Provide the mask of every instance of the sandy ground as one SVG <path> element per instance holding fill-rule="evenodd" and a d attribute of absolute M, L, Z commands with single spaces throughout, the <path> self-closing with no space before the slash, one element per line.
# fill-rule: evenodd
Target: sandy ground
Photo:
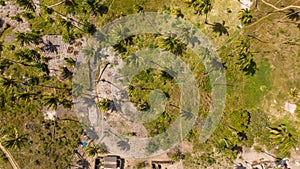
<path fill-rule="evenodd" d="M 250 1 L 252 0 L 239 0 L 239 1 L 241 4 L 241 8 L 243 9 L 247 9 L 248 7 L 248 10 L 251 6 L 253 2 Z"/>

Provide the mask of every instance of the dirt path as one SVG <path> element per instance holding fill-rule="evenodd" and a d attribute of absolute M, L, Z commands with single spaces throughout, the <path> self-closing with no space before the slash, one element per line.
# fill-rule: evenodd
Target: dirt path
<path fill-rule="evenodd" d="M 286 7 L 282 8 L 278 8 L 275 6 L 269 3 L 264 1 L 265 0 L 262 0 L 263 3 L 273 8 L 277 11 L 281 11 L 291 8 L 296 8 L 300 9 L 300 6 L 290 5 Z M 297 1 L 294 3 L 299 2 L 299 0 Z"/>
<path fill-rule="evenodd" d="M 0 142 L 0 148 L 4 153 L 9 160 L 10 164 L 12 165 L 13 169 L 20 169 L 20 168 L 11 154 L 7 149 L 6 151 L 6 149 Z"/>

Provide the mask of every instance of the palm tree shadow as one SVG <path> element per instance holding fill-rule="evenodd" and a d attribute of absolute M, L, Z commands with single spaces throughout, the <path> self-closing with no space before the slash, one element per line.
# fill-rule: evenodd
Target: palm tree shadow
<path fill-rule="evenodd" d="M 80 166 L 76 169 L 89 169 L 90 167 L 90 163 L 85 159 L 81 159 L 75 163 L 77 163 L 77 165 L 78 165 Z"/>
<path fill-rule="evenodd" d="M 120 147 L 122 151 L 126 151 L 130 150 L 130 146 L 129 143 L 123 140 L 117 142 L 118 147 Z"/>
<path fill-rule="evenodd" d="M 223 20 L 222 24 L 218 22 L 214 22 L 214 24 L 210 24 L 208 25 L 212 25 L 213 32 L 218 33 L 219 33 L 219 36 L 222 36 L 224 34 L 228 36 L 229 34 L 228 30 L 226 30 L 230 27 L 226 26 L 225 25 L 225 21 Z"/>
<path fill-rule="evenodd" d="M 286 15 L 290 20 L 295 21 L 293 20 L 298 21 L 300 20 L 300 15 L 299 14 L 300 12 L 298 11 L 293 10 L 295 9 L 289 9 L 289 11 Z"/>

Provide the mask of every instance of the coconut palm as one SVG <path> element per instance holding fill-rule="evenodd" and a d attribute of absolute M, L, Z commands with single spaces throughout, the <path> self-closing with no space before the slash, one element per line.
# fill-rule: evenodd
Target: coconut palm
<path fill-rule="evenodd" d="M 16 3 L 23 7 L 26 7 L 24 8 L 32 11 L 35 11 L 35 6 L 33 0 L 16 0 Z"/>
<path fill-rule="evenodd" d="M 43 105 L 47 107 L 49 109 L 51 109 L 56 110 L 58 105 L 60 101 L 58 95 L 57 97 L 56 93 L 54 89 L 54 93 L 50 94 L 45 94 L 47 95 L 43 96 L 42 101 L 43 99 Z"/>
<path fill-rule="evenodd" d="M 250 24 L 252 20 L 252 17 L 251 12 L 247 7 L 246 9 L 242 9 L 239 13 L 239 18 L 242 24 Z"/>
<path fill-rule="evenodd" d="M 33 50 L 31 50 L 27 48 L 24 49 L 16 52 L 15 55 L 20 61 L 30 62 L 34 60 L 35 62 L 39 63 L 40 61 L 40 54 Z"/>
<path fill-rule="evenodd" d="M 32 65 L 32 66 L 45 73 L 48 75 L 49 75 L 50 71 L 47 64 L 45 63 L 39 63 Z"/>
<path fill-rule="evenodd" d="M 185 48 L 185 44 L 183 44 L 183 43 L 179 41 L 174 38 L 170 37 L 165 37 L 161 36 L 159 40 L 159 47 L 160 47 L 175 54 L 176 55 L 181 55 L 183 52 Z"/>
<path fill-rule="evenodd" d="M 107 98 L 104 99 L 98 102 L 98 106 L 101 110 L 106 111 L 108 111 L 110 107 L 111 103 L 111 101 Z"/>
<path fill-rule="evenodd" d="M 0 82 L 2 87 L 4 87 L 5 90 L 10 90 L 15 87 L 18 87 L 19 85 L 17 81 L 18 80 L 13 79 L 10 75 L 9 77 L 2 77 Z"/>
<path fill-rule="evenodd" d="M 21 99 L 26 101 L 24 102 L 28 102 L 32 97 L 32 96 L 37 95 L 36 93 L 26 92 L 22 92 L 24 93 L 19 93 L 15 95 L 16 98 L 20 100 Z"/>
<path fill-rule="evenodd" d="M 99 155 L 97 154 L 101 154 L 106 153 L 106 150 L 100 145 L 92 144 L 92 145 L 87 146 L 85 149 L 88 155 L 93 157 Z"/>
<path fill-rule="evenodd" d="M 67 65 L 72 66 L 70 67 L 74 68 L 76 64 L 76 61 L 72 58 L 64 58 L 65 61 Z"/>
<path fill-rule="evenodd" d="M 250 53 L 246 54 L 243 54 L 239 56 L 237 63 L 242 71 L 245 72 L 246 75 L 254 75 L 255 71 L 256 73 L 257 67 L 255 60 L 254 62 L 253 55 Z"/>
<path fill-rule="evenodd" d="M 7 148 L 19 149 L 25 146 L 26 146 L 28 139 L 26 136 L 27 135 L 23 135 L 18 132 L 16 128 L 14 128 L 14 132 L 4 136 L 2 143 L 3 146 Z"/>
<path fill-rule="evenodd" d="M 16 35 L 16 40 L 21 43 L 22 47 L 25 43 L 27 45 L 31 43 L 38 44 L 42 42 L 42 40 L 40 36 L 38 34 L 30 32 L 17 32 Z"/>
<path fill-rule="evenodd" d="M 177 8 L 175 8 L 171 10 L 171 14 L 178 18 L 180 17 L 183 18 L 184 16 L 181 11 L 181 9 Z"/>
<path fill-rule="evenodd" d="M 205 23 L 208 23 L 207 20 L 208 13 L 211 11 L 213 6 L 212 5 L 212 0 L 195 0 L 193 1 L 192 2 L 192 6 L 198 14 L 203 15 L 201 14 L 205 14 Z"/>
<path fill-rule="evenodd" d="M 288 153 L 292 148 L 296 148 L 298 141 L 297 143 L 297 138 L 296 134 L 293 133 L 289 130 L 285 124 L 280 124 L 279 126 L 274 128 L 270 128 L 270 133 L 269 137 L 274 145 L 279 145 L 279 151 L 284 153 Z"/>

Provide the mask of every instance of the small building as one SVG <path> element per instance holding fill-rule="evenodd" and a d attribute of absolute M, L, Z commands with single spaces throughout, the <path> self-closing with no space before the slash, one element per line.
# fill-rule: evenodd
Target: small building
<path fill-rule="evenodd" d="M 106 156 L 98 158 L 95 159 L 95 169 L 123 169 L 124 164 L 122 163 L 124 163 L 124 159 L 123 159 L 118 156 L 113 155 L 109 155 L 107 156 Z"/>

